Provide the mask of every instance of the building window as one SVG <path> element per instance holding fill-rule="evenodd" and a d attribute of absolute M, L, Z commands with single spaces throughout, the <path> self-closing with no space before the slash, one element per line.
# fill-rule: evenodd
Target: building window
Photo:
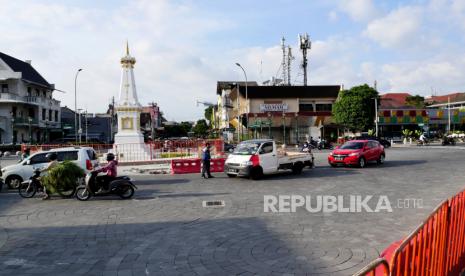
<path fill-rule="evenodd" d="M 44 90 L 42 90 L 43 97 L 46 98 L 47 96 L 46 91 Z"/>
<path fill-rule="evenodd" d="M 332 111 L 332 104 L 316 104 L 316 111 Z"/>
<path fill-rule="evenodd" d="M 45 121 L 46 119 L 46 109 L 42 109 L 42 120 Z"/>
<path fill-rule="evenodd" d="M 32 91 L 31 87 L 27 87 L 27 91 L 28 97 L 31 97 L 32 95 Z"/>
<path fill-rule="evenodd" d="M 8 89 L 8 84 L 2 84 L 1 87 L 1 92 L 4 93 L 8 93 L 9 92 Z"/>
<path fill-rule="evenodd" d="M 58 111 L 55 111 L 55 121 L 58 122 L 59 121 L 58 116 L 59 115 Z"/>
<path fill-rule="evenodd" d="M 309 103 L 302 103 L 300 104 L 299 105 L 299 111 L 309 111 L 313 112 L 314 111 L 313 106 L 313 104 Z"/>
<path fill-rule="evenodd" d="M 52 110 L 49 110 L 49 116 L 48 117 L 49 121 L 52 121 L 52 117 L 53 119 L 52 114 Z"/>

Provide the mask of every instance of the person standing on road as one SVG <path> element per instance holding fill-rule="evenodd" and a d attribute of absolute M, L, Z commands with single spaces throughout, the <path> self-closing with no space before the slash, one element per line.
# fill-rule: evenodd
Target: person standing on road
<path fill-rule="evenodd" d="M 26 148 L 22 154 L 21 157 L 21 161 L 25 160 L 26 159 L 30 156 L 30 149 L 28 148 Z"/>
<path fill-rule="evenodd" d="M 207 178 L 213 178 L 213 177 L 210 172 L 210 165 L 211 157 L 210 148 L 210 144 L 208 143 L 206 143 L 204 148 L 202 150 L 201 158 L 203 166 L 202 167 L 202 172 L 201 176 L 206 179 Z"/>

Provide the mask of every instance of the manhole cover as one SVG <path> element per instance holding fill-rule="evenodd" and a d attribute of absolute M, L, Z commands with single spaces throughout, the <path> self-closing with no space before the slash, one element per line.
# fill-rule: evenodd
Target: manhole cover
<path fill-rule="evenodd" d="M 203 201 L 202 205 L 204 206 L 202 207 L 223 207 L 225 206 L 225 202 L 221 200 L 217 200 L 215 201 Z"/>

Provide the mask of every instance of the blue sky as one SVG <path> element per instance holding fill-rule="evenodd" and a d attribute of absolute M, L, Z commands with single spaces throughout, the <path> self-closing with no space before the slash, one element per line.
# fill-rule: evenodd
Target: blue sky
<path fill-rule="evenodd" d="M 282 35 L 293 49 L 295 58 L 292 69 L 294 85 L 302 84 L 301 57 L 297 45 L 297 34 L 308 32 L 313 43 L 309 55 L 309 84 L 343 84 L 347 88 L 355 85 L 377 81 L 380 92 L 407 92 L 424 95 L 464 91 L 465 53 L 465 0 L 412 0 L 408 1 L 366 0 L 327 0 L 297 1 L 288 0 L 186 1 L 152 0 L 80 1 L 0 0 L 0 51 L 25 60 L 29 58 L 45 78 L 67 93 L 57 93 L 56 97 L 65 105 L 74 106 L 74 74 L 79 67 L 85 70 L 79 75 L 78 106 L 93 112 L 105 112 L 111 97 L 118 95 L 120 75 L 119 58 L 123 55 L 125 39 L 129 39 L 131 52 L 137 59 L 135 71 L 140 103 L 158 102 L 169 120 L 194 120 L 202 116 L 203 110 L 195 105 L 196 100 L 215 101 L 217 80 L 243 80 L 243 75 L 233 63 L 240 62 L 246 69 L 250 80 L 264 81 L 277 74 L 281 60 L 279 44 Z"/>

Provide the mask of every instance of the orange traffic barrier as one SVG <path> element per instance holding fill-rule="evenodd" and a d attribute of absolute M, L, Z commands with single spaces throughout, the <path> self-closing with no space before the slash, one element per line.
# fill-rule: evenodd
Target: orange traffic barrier
<path fill-rule="evenodd" d="M 465 265 L 465 190 L 450 199 L 439 204 L 426 220 L 421 224 L 407 237 L 401 242 L 397 242 L 392 244 L 381 254 L 381 258 L 377 260 L 357 273 L 356 275 L 386 275 L 384 271 L 381 271 L 379 265 L 384 264 L 383 260 L 390 260 L 388 268 L 389 275 L 399 276 L 404 275 L 426 275 L 437 276 L 460 275 L 464 271 Z"/>
<path fill-rule="evenodd" d="M 172 160 L 171 161 L 171 174 L 181 174 L 196 173 L 200 173 L 201 167 L 201 163 L 200 159 L 174 159 Z"/>
<path fill-rule="evenodd" d="M 353 275 L 354 276 L 387 276 L 390 274 L 390 270 L 388 262 L 383 258 L 377 258 L 377 259 L 373 261 L 363 268 L 360 271 Z"/>
<path fill-rule="evenodd" d="M 224 172 L 224 170 L 225 158 L 215 158 L 211 160 L 210 171 L 213 172 Z"/>

